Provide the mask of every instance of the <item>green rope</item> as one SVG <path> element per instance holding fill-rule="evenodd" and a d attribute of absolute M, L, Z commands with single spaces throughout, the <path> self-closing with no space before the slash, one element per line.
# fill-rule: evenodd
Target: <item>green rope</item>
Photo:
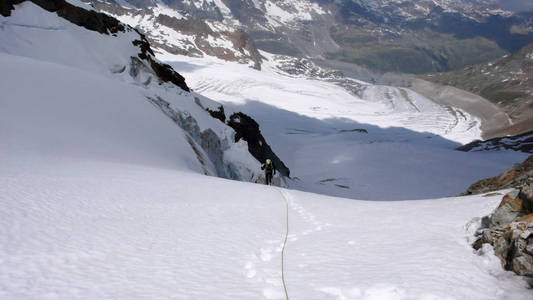
<path fill-rule="evenodd" d="M 289 230 L 289 206 L 287 198 L 281 190 L 279 190 L 285 202 L 286 210 L 286 230 L 283 244 L 281 254 L 281 273 L 283 286 L 286 299 L 287 300 L 289 300 L 289 298 L 286 285 L 285 276 L 284 263 L 285 249 L 287 242 Z"/>

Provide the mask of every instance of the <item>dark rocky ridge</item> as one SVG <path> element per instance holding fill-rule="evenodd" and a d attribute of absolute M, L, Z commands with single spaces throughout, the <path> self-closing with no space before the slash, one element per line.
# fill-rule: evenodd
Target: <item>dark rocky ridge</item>
<path fill-rule="evenodd" d="M 259 124 L 251 117 L 241 112 L 233 113 L 227 121 L 223 105 L 220 105 L 217 110 L 205 109 L 210 113 L 212 117 L 217 119 L 231 127 L 236 133 L 235 138 L 235 142 L 238 142 L 241 138 L 247 142 L 249 151 L 259 162 L 264 163 L 267 159 L 271 159 L 278 171 L 285 177 L 290 177 L 290 170 L 283 162 L 273 151 L 264 138 L 259 128 Z"/>
<path fill-rule="evenodd" d="M 533 130 L 519 135 L 495 138 L 484 141 L 475 141 L 457 148 L 457 150 L 466 152 L 471 151 L 479 151 L 502 150 L 507 149 L 524 152 L 533 154 Z"/>
<path fill-rule="evenodd" d="M 226 124 L 236 131 L 235 142 L 239 141 L 241 138 L 247 142 L 249 151 L 256 159 L 262 163 L 266 161 L 266 159 L 271 159 L 277 169 L 283 176 L 290 177 L 290 171 L 277 155 L 272 150 L 262 135 L 257 122 L 249 116 L 239 111 L 238 113 L 232 114 Z"/>
<path fill-rule="evenodd" d="M 0 0 L 0 15 L 7 17 L 11 15 L 11 11 L 14 9 L 12 1 L 2 0 Z"/>
<path fill-rule="evenodd" d="M 132 42 L 134 46 L 136 46 L 140 48 L 139 58 L 148 62 L 160 81 L 161 82 L 170 82 L 186 91 L 190 91 L 183 76 L 173 70 L 171 66 L 160 62 L 154 58 L 154 54 L 149 44 L 144 35 L 128 26 L 126 27 L 116 19 L 105 14 L 94 11 L 90 11 L 80 7 L 72 5 L 64 0 L 0 0 L 0 11 L 5 17 L 10 16 L 11 12 L 14 8 L 13 4 L 19 4 L 26 1 L 30 1 L 50 12 L 55 12 L 58 16 L 63 18 L 74 24 L 85 28 L 89 30 L 98 32 L 102 34 L 114 34 L 128 30 L 134 30 L 139 34 L 139 39 Z"/>
<path fill-rule="evenodd" d="M 19 4 L 26 1 L 30 1 L 50 12 L 56 12 L 58 16 L 63 18 L 77 25 L 92 31 L 96 31 L 103 34 L 112 34 L 125 31 L 124 25 L 114 18 L 104 14 L 94 11 L 89 11 L 83 8 L 71 4 L 63 0 L 0 0 L 0 13 L 5 17 L 10 16 L 11 12 L 14 8 L 13 4 Z"/>
<path fill-rule="evenodd" d="M 188 92 L 190 92 L 189 88 L 185 82 L 185 78 L 175 71 L 170 65 L 159 62 L 154 59 L 155 56 L 148 42 L 143 34 L 139 33 L 141 39 L 132 41 L 133 45 L 137 46 L 141 49 L 141 53 L 138 54 L 139 58 L 148 61 L 152 69 L 155 73 L 161 82 L 170 82 Z"/>

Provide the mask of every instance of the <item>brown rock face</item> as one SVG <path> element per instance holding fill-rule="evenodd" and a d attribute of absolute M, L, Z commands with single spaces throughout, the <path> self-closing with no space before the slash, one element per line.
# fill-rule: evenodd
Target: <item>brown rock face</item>
<path fill-rule="evenodd" d="M 519 275 L 533 277 L 533 208 L 531 204 L 533 203 L 533 186 L 525 183 L 520 189 L 512 191 L 504 196 L 499 206 L 489 218 L 490 222 L 483 224 L 477 233 L 478 238 L 472 245 L 476 250 L 482 248 L 483 244 L 487 243 L 493 246 L 495 255 L 500 258 L 503 268 L 514 272 Z"/>
<path fill-rule="evenodd" d="M 493 227 L 502 226 L 508 224 L 517 218 L 523 215 L 523 207 L 522 202 L 519 196 L 519 190 L 514 190 L 504 196 L 499 206 L 493 214 L 491 218 L 491 224 Z"/>
<path fill-rule="evenodd" d="M 472 195 L 485 193 L 510 188 L 517 188 L 527 181 L 531 181 L 533 176 L 533 155 L 526 159 L 523 163 L 517 164 L 500 175 L 495 177 L 484 179 L 477 182 L 472 185 L 463 193 L 460 195 Z"/>

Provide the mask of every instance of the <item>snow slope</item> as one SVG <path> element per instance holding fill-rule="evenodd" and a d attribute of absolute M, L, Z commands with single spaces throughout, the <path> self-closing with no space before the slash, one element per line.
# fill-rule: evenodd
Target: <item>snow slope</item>
<path fill-rule="evenodd" d="M 114 36 L 100 34 L 75 25 L 29 2 L 25 2 L 17 6 L 9 18 L 0 17 L 0 59 L 2 63 L 2 87 L 5 93 L 0 103 L 4 109 L 0 113 L 4 129 L 0 134 L 1 139 L 8 142 L 0 145 L 10 152 L 23 151 L 53 155 L 103 159 L 111 161 L 135 161 L 141 164 L 156 165 L 174 168 L 186 168 L 207 174 L 225 177 L 250 178 L 259 173 L 259 163 L 248 153 L 240 150 L 247 147 L 246 142 L 234 143 L 234 131 L 209 115 L 197 102 L 196 98 L 211 105 L 213 101 L 193 93 L 188 93 L 170 83 L 160 84 L 155 74 L 149 72 L 148 66 L 138 65 L 133 59 L 141 51 L 131 43 L 140 36 L 132 29 Z M 200 133 L 213 132 L 220 144 L 220 156 L 217 162 L 200 144 Z M 153 104 L 153 99 L 160 99 L 169 104 L 169 109 L 183 120 L 182 124 L 175 123 Z M 236 157 L 235 152 L 243 154 Z"/>
<path fill-rule="evenodd" d="M 497 258 L 491 255 L 477 256 L 469 246 L 465 226 L 471 218 L 490 212 L 499 202 L 499 197 L 485 198 L 481 196 L 433 200 L 377 202 L 335 198 L 203 176 L 191 172 L 137 164 L 50 158 L 35 156 L 29 161 L 22 157 L 18 160 L 12 156 L 0 168 L 3 179 L 0 183 L 0 246 L 0 299 L 284 299 L 281 277 L 280 248 L 285 232 L 285 196 L 289 204 L 289 233 L 285 256 L 285 278 L 290 299 L 531 299 L 524 281 L 512 273 L 502 271 Z"/>
<path fill-rule="evenodd" d="M 477 256 L 470 247 L 468 239 L 475 227 L 466 225 L 474 217 L 488 213 L 498 204 L 498 197 L 468 197 L 431 200 L 377 202 L 337 198 L 246 183 L 201 175 L 211 166 L 201 165 L 187 133 L 146 99 L 158 96 L 168 100 L 172 107 L 196 118 L 200 127 L 213 130 L 222 137 L 231 138 L 228 127 L 208 116 L 194 101 L 195 94 L 184 93 L 173 85 L 145 84 L 118 70 L 129 65 L 126 57 L 119 55 L 131 53 L 129 36 L 118 35 L 128 43 L 114 43 L 112 38 L 85 31 L 50 14 L 29 3 L 22 3 L 8 19 L 0 17 L 0 142 L 0 299 L 283 299 L 281 264 L 281 246 L 288 226 L 287 242 L 284 254 L 285 281 L 290 299 L 529 299 L 530 292 L 521 278 L 502 270 L 495 256 Z M 252 160 L 241 144 L 233 144 L 227 151 L 235 162 L 251 168 Z M 106 51 L 116 54 L 116 60 L 98 56 Z M 98 47 L 79 47 L 78 42 Z M 62 40 L 72 47 L 59 47 Z M 74 60 L 61 59 L 69 54 Z"/>
<path fill-rule="evenodd" d="M 198 92 L 224 103 L 227 108 L 247 113 L 259 122 L 263 134 L 291 170 L 291 176 L 300 178 L 290 183 L 291 187 L 302 190 L 355 199 L 385 200 L 396 199 L 424 199 L 457 195 L 464 191 L 471 182 L 497 174 L 515 163 L 526 158 L 526 154 L 511 152 L 462 153 L 454 149 L 460 145 L 480 138 L 479 120 L 460 109 L 439 105 L 408 89 L 358 83 L 364 85 L 360 96 L 353 95 L 347 90 L 327 80 L 314 80 L 281 72 L 274 57 L 266 53 L 262 54 L 269 59 L 260 72 L 241 65 L 208 58 L 200 59 L 164 54 L 158 56 L 184 73 L 187 78 L 189 86 Z M 358 132 L 353 129 L 367 129 L 368 134 Z"/>

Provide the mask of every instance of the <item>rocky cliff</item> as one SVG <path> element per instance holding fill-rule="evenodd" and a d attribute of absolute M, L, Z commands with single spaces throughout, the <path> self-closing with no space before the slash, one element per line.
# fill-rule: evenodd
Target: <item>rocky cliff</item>
<path fill-rule="evenodd" d="M 523 162 L 515 165 L 498 176 L 481 180 L 473 184 L 463 193 L 460 195 L 472 195 L 486 193 L 511 188 L 517 188 L 523 185 L 528 179 L 533 177 L 533 154 Z"/>
<path fill-rule="evenodd" d="M 492 246 L 494 250 L 494 254 L 500 259 L 504 269 L 515 272 L 516 274 L 533 278 L 533 194 L 532 177 L 529 177 L 529 181 L 525 183 L 518 188 L 506 194 L 497 208 L 490 216 L 487 216 L 482 219 L 481 226 L 476 233 L 477 238 L 472 246 L 482 254 L 485 250 L 483 245 L 488 244 Z"/>
<path fill-rule="evenodd" d="M 259 125 L 253 118 L 241 112 L 233 113 L 227 118 L 224 107 L 222 105 L 215 109 L 205 108 L 210 113 L 212 117 L 217 119 L 234 129 L 236 133 L 235 138 L 235 143 L 242 139 L 248 143 L 248 150 L 259 162 L 264 163 L 267 159 L 271 159 L 278 172 L 283 176 L 290 177 L 290 169 L 285 164 L 273 151 L 263 136 L 260 130 Z"/>

